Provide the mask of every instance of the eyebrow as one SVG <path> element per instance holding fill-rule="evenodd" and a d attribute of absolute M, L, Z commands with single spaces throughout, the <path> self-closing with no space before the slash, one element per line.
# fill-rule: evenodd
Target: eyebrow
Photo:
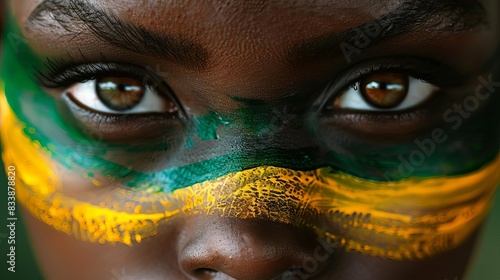
<path fill-rule="evenodd" d="M 483 6 L 475 0 L 409 0 L 404 2 L 392 11 L 380 17 L 356 27 L 340 32 L 334 32 L 296 43 L 288 54 L 289 63 L 296 67 L 320 60 L 345 56 L 343 50 L 352 51 L 356 54 L 363 50 L 376 45 L 386 40 L 402 35 L 428 23 L 434 18 L 439 22 L 435 25 L 430 27 L 435 32 L 460 32 L 469 31 L 481 25 L 488 25 L 487 13 Z"/>
<path fill-rule="evenodd" d="M 67 1 L 55 0 L 43 0 L 30 15 L 26 23 L 26 27 L 32 27 L 35 29 L 41 26 L 51 26 L 50 22 L 54 20 L 62 26 L 66 31 L 77 34 L 83 30 L 75 22 L 83 23 L 97 38 L 110 44 L 126 50 L 151 56 L 151 55 L 179 63 L 189 69 L 200 71 L 206 68 L 208 64 L 209 58 L 208 52 L 200 45 L 184 37 L 180 37 L 163 34 L 158 34 L 142 27 L 124 21 L 120 19 L 115 15 L 107 11 L 101 10 L 84 0 L 71 0 Z"/>
<path fill-rule="evenodd" d="M 343 56 L 341 45 L 353 47 L 359 51 L 378 44 L 383 41 L 409 32 L 417 27 L 425 24 L 433 18 L 438 17 L 444 20 L 437 26 L 432 26 L 438 31 L 452 31 L 457 32 L 469 30 L 479 25 L 487 24 L 486 12 L 483 6 L 475 0 L 406 0 L 392 11 L 380 17 L 356 27 L 340 32 L 334 32 L 296 43 L 288 53 L 288 63 L 296 67 L 320 60 Z M 208 51 L 198 44 L 187 38 L 155 33 L 144 28 L 121 20 L 116 15 L 100 9 L 83 0 L 44 0 L 30 15 L 26 24 L 34 27 L 48 25 L 47 22 L 56 21 L 69 32 L 79 34 L 79 27 L 74 22 L 81 22 L 98 38 L 112 45 L 135 52 L 155 56 L 177 62 L 192 70 L 200 71 L 207 68 L 209 60 Z M 369 43 L 361 49 L 357 46 L 356 41 L 362 39 L 359 34 L 377 26 L 381 29 L 375 37 L 369 37 Z"/>

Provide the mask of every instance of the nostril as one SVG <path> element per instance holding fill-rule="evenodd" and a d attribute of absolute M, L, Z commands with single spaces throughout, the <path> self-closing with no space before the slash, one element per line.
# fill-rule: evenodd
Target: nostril
<path fill-rule="evenodd" d="M 217 273 L 217 271 L 213 269 L 207 268 L 197 268 L 199 269 L 195 269 L 195 273 L 200 274 L 210 274 Z"/>
<path fill-rule="evenodd" d="M 233 280 L 235 279 L 230 277 L 225 274 L 213 269 L 207 268 L 198 268 L 193 271 L 193 275 L 195 279 L 204 280 Z"/>
<path fill-rule="evenodd" d="M 311 259 L 316 244 L 314 233 L 287 225 L 280 224 L 269 221 L 255 220 L 242 220 L 234 218 L 228 218 L 196 216 L 188 220 L 191 222 L 184 232 L 183 242 L 179 244 L 178 259 L 181 270 L 190 278 L 211 280 L 228 279 L 273 279 L 289 270 L 294 268 Z"/>
<path fill-rule="evenodd" d="M 194 270 L 194 274 L 199 277 L 207 277 L 207 279 L 211 279 L 217 275 L 218 271 L 214 270 L 215 269 L 205 268 L 199 268 Z"/>

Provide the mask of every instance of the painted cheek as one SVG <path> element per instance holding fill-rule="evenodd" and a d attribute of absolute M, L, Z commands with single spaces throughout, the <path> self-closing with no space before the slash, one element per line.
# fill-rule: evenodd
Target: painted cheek
<path fill-rule="evenodd" d="M 94 204 L 76 199 L 66 195 L 46 156 L 51 153 L 30 140 L 23 132 L 22 125 L 2 99 L 2 128 L 1 135 L 4 146 L 3 160 L 7 165 L 14 164 L 21 172 L 18 178 L 18 199 L 33 215 L 58 230 L 73 235 L 82 240 L 104 243 L 122 243 L 130 245 L 140 243 L 142 239 L 157 235 L 159 224 L 186 215 L 202 214 L 228 217 L 265 219 L 298 226 L 305 226 L 315 229 L 318 234 L 347 249 L 370 255 L 398 259 L 411 259 L 431 256 L 458 246 L 474 231 L 483 220 L 491 204 L 491 198 L 500 179 L 500 157 L 476 172 L 461 176 L 430 178 L 411 178 L 398 182 L 379 182 L 367 180 L 336 172 L 329 168 L 323 168 L 311 171 L 296 171 L 284 168 L 264 166 L 233 173 L 177 190 L 170 194 L 139 192 L 117 189 L 108 193 L 113 200 L 103 199 L 100 203 Z"/>

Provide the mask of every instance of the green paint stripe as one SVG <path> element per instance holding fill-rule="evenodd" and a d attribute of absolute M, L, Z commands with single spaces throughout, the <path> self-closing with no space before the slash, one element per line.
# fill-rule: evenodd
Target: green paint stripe
<path fill-rule="evenodd" d="M 320 153 L 318 148 L 291 150 L 263 149 L 251 152 L 240 152 L 218 157 L 205 161 L 151 173 L 135 171 L 104 158 L 100 152 L 110 148 L 124 149 L 121 147 L 111 147 L 104 143 L 95 141 L 85 136 L 58 113 L 58 100 L 45 93 L 30 77 L 33 66 L 39 67 L 43 66 L 43 61 L 31 48 L 23 38 L 20 30 L 12 15 L 8 12 L 6 29 L 4 33 L 3 48 L 4 53 L 1 70 L 1 79 L 5 81 L 6 98 L 18 118 L 27 125 L 24 133 L 33 141 L 38 141 L 42 147 L 51 151 L 52 158 L 69 169 L 83 168 L 89 171 L 98 172 L 109 178 L 120 180 L 129 187 L 140 188 L 155 186 L 162 186 L 160 190 L 167 192 L 193 184 L 217 178 L 226 174 L 257 166 L 266 165 L 289 168 L 297 170 L 310 170 L 321 167 L 333 167 L 341 172 L 367 179 L 381 181 L 387 179 L 383 174 L 396 172 L 401 163 L 397 155 L 410 156 L 414 146 L 390 147 L 378 153 L 390 155 L 385 157 L 375 156 L 363 147 L 343 154 L 331 152 Z M 499 115 L 490 111 L 493 121 L 478 124 L 467 131 L 466 136 L 457 133 L 456 139 L 463 137 L 485 138 L 476 141 L 482 150 L 477 154 L 453 154 L 443 149 L 428 157 L 424 166 L 415 167 L 412 177 L 425 177 L 460 175 L 474 171 L 492 161 L 499 152 L 498 144 L 485 145 L 495 139 L 499 132 L 491 129 L 491 123 L 499 122 L 493 118 Z M 240 125 L 246 129 L 251 128 L 247 135 L 249 140 L 258 140 L 258 136 L 266 127 L 270 114 L 264 104 L 260 111 L 255 108 L 238 110 L 233 116 L 221 116 L 213 112 L 194 119 L 194 132 L 201 140 L 218 139 L 217 131 L 220 126 Z M 88 150 L 81 150 L 74 147 L 92 147 Z M 187 138 L 192 137 L 192 132 L 188 132 Z M 261 111 L 262 117 L 255 116 Z M 403 179 L 393 176 L 393 180 Z M 188 141 L 184 148 L 189 148 Z"/>

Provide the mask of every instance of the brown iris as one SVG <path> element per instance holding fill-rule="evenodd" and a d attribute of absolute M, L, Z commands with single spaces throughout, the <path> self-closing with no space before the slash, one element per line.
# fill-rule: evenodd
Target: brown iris
<path fill-rule="evenodd" d="M 395 107 L 402 103 L 408 94 L 409 86 L 409 79 L 407 75 L 392 73 L 378 73 L 369 76 L 363 79 L 360 84 L 361 91 L 366 101 L 378 108 L 384 108 L 386 109 Z"/>
<path fill-rule="evenodd" d="M 104 78 L 96 79 L 96 93 L 100 100 L 108 107 L 113 110 L 120 111 L 128 110 L 140 103 L 145 93 L 145 87 L 141 81 L 136 79 L 124 77 L 108 77 Z"/>

